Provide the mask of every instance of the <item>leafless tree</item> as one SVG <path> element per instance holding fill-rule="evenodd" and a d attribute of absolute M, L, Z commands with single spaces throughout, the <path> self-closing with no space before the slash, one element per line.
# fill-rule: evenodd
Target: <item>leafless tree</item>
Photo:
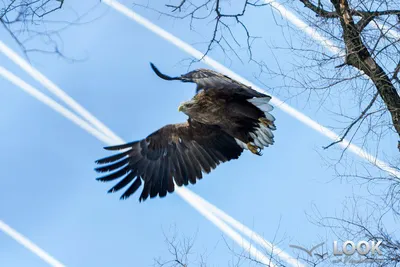
<path fill-rule="evenodd" d="M 305 85 L 313 90 L 327 90 L 327 95 L 336 94 L 336 89 L 344 88 L 344 94 L 351 95 L 357 100 L 359 113 L 351 116 L 342 108 L 336 114 L 349 120 L 343 129 L 343 133 L 340 139 L 324 147 L 326 150 L 347 138 L 352 141 L 358 138 L 361 146 L 368 151 L 368 145 L 377 144 L 373 153 L 382 156 L 391 164 L 393 169 L 399 169 L 400 158 L 398 154 L 389 155 L 380 149 L 379 143 L 394 134 L 398 137 L 400 133 L 399 123 L 400 105 L 400 99 L 399 95 L 400 85 L 398 74 L 400 66 L 400 6 L 398 2 L 389 0 L 379 1 L 355 1 L 341 0 L 319 1 L 299 0 L 304 6 L 302 16 L 309 24 L 323 34 L 335 47 L 336 54 L 330 55 L 313 51 L 312 62 L 317 66 L 313 69 L 319 74 L 312 77 L 308 76 L 302 80 Z M 343 178 L 355 178 L 371 187 L 377 184 L 387 184 L 386 194 L 376 195 L 376 199 L 382 198 L 383 205 L 390 206 L 395 215 L 399 216 L 400 206 L 399 201 L 400 187 L 400 179 L 399 175 L 371 171 L 370 165 L 363 165 L 362 170 L 352 169 L 337 174 Z M 309 50 L 305 53 L 310 55 Z"/>
<path fill-rule="evenodd" d="M 172 234 L 170 232 L 168 236 L 168 234 L 164 233 L 165 240 L 169 253 L 173 258 L 166 260 L 159 258 L 155 258 L 154 261 L 155 261 L 154 266 L 164 267 L 165 266 L 170 266 L 174 267 L 176 266 L 187 267 L 192 261 L 190 256 L 191 256 L 195 238 L 184 237 L 180 241 L 175 230 Z M 200 260 L 198 266 L 205 266 L 202 255 L 200 255 Z M 197 255 L 194 256 L 197 257 Z"/>
<path fill-rule="evenodd" d="M 65 0 L 4 0 L 0 2 L 0 24 L 18 45 L 28 60 L 30 54 L 34 53 L 51 54 L 55 54 L 69 60 L 76 61 L 71 57 L 67 57 L 63 52 L 63 42 L 61 34 L 64 30 L 73 25 L 80 25 L 94 20 L 82 21 L 94 8 L 90 8 L 84 13 L 80 15 L 69 10 L 71 14 L 60 16 L 65 9 Z"/>
<path fill-rule="evenodd" d="M 196 246 L 196 238 L 197 234 L 188 237 L 179 233 L 178 229 L 174 226 L 169 228 L 168 233 L 164 233 L 165 241 L 169 256 L 165 259 L 158 257 L 154 259 L 154 267 L 186 267 L 197 266 L 201 267 L 218 266 L 210 262 L 209 258 L 213 252 L 213 248 L 199 252 Z M 267 261 L 272 264 L 266 264 L 254 256 L 248 251 L 243 248 L 238 248 L 233 241 L 229 240 L 222 236 L 221 239 L 228 253 L 226 256 L 226 262 L 224 266 L 234 267 L 251 266 L 269 266 L 284 267 L 289 266 L 286 261 L 279 257 L 279 253 L 276 251 L 275 246 L 280 246 L 284 239 L 277 240 L 279 228 L 271 241 L 274 247 L 270 250 L 263 249 L 256 246 L 263 255 L 267 257 Z M 309 255 L 300 250 L 294 251 L 293 257 L 297 258 L 299 261 L 305 263 L 309 266 L 317 267 L 322 266 L 326 266 L 326 263 L 332 258 L 328 255 L 326 246 L 318 246 L 318 249 L 313 250 L 313 254 Z"/>
<path fill-rule="evenodd" d="M 37 26 L 43 22 L 45 16 L 62 8 L 64 3 L 64 0 L 46 1 L 41 1 L 33 0 L 29 1 L 15 0 L 10 0 L 8 1 L 2 1 L 2 5 L 0 11 L 0 22 L 5 30 L 8 32 L 26 55 L 37 50 L 35 49 L 32 50 L 26 46 L 27 43 L 37 36 L 45 36 L 48 41 L 52 42 L 52 52 L 59 52 L 58 44 L 52 36 L 53 34 L 49 32 L 41 30 Z"/>
<path fill-rule="evenodd" d="M 400 98 L 398 92 L 399 86 L 400 52 L 399 47 L 400 37 L 400 6 L 394 1 L 360 1 L 334 0 L 324 3 L 321 1 L 314 3 L 308 0 L 300 0 L 304 5 L 308 9 L 318 18 L 315 24 L 321 22 L 327 26 L 322 26 L 331 40 L 336 40 L 341 46 L 339 50 L 344 50 L 343 57 L 338 56 L 344 62 L 336 68 L 350 67 L 367 76 L 374 86 L 370 89 L 371 93 L 370 101 L 361 112 L 359 116 L 350 123 L 343 135 L 343 138 L 347 136 L 353 127 L 370 116 L 375 115 L 371 108 L 379 96 L 383 103 L 383 110 L 389 112 L 394 130 L 400 135 Z M 332 30 L 332 25 L 338 28 L 338 30 Z"/>
<path fill-rule="evenodd" d="M 311 219 L 318 225 L 331 230 L 341 244 L 347 240 L 381 242 L 379 249 L 382 254 L 376 253 L 369 253 L 365 255 L 349 256 L 343 255 L 332 257 L 330 262 L 336 266 L 360 266 L 361 262 L 365 266 L 398 266 L 400 263 L 400 243 L 398 233 L 389 230 L 385 228 L 385 221 L 393 219 L 390 212 L 383 210 L 380 204 L 367 199 L 359 198 L 353 198 L 347 200 L 342 212 L 338 215 L 329 217 L 321 215 L 317 209 Z M 360 207 L 365 208 L 367 206 L 375 211 L 370 213 L 366 217 L 365 212 L 361 212 Z"/>

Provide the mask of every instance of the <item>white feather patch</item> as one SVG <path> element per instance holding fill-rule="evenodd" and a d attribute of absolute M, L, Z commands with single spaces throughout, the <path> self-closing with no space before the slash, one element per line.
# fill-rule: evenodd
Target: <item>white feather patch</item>
<path fill-rule="evenodd" d="M 258 105 L 264 104 L 269 102 L 271 98 L 272 97 L 267 96 L 269 97 L 262 97 L 249 99 L 248 101 L 257 106 Z"/>
<path fill-rule="evenodd" d="M 264 139 L 263 136 L 262 131 L 259 129 L 257 129 L 255 133 L 257 135 L 257 139 L 259 143 L 261 143 L 262 146 L 264 146 L 268 144 Z"/>
<path fill-rule="evenodd" d="M 260 123 L 259 126 L 262 130 L 264 134 L 265 133 L 271 140 L 274 136 L 274 135 L 269 127 L 266 126 Z"/>
<path fill-rule="evenodd" d="M 263 111 L 265 112 L 269 112 L 273 110 L 274 109 L 273 106 L 267 103 L 264 104 L 256 106 Z"/>
<path fill-rule="evenodd" d="M 272 144 L 273 144 L 273 140 L 266 135 L 262 130 L 259 131 L 260 135 L 259 135 L 262 140 L 264 141 L 265 145 Z"/>
<path fill-rule="evenodd" d="M 264 112 L 266 119 L 268 119 L 269 121 L 273 121 L 271 122 L 275 121 L 275 117 L 269 113 L 267 111 L 265 114 Z"/>
<path fill-rule="evenodd" d="M 255 138 L 254 141 L 254 142 L 256 145 L 257 146 L 260 148 L 263 148 L 264 145 L 259 138 Z"/>
<path fill-rule="evenodd" d="M 258 129 L 254 132 L 256 133 L 250 133 L 250 136 L 254 139 L 254 143 L 260 148 L 266 147 L 270 144 L 272 144 L 272 142 L 271 141 L 267 141 L 264 137 L 262 131 L 259 129 Z"/>
<path fill-rule="evenodd" d="M 236 137 L 235 139 L 236 143 L 242 148 L 244 149 L 248 149 L 246 144 L 238 139 Z"/>
<path fill-rule="evenodd" d="M 249 135 L 253 138 L 254 142 L 257 138 L 256 134 L 255 134 L 252 132 L 249 133 Z"/>

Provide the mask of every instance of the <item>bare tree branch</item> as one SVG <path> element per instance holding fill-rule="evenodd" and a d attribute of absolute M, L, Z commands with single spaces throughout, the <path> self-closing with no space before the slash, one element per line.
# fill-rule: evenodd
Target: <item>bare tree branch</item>
<path fill-rule="evenodd" d="M 373 105 L 377 98 L 379 94 L 377 91 L 373 97 L 369 104 L 367 106 L 361 113 L 359 117 L 358 117 L 349 125 L 344 133 L 339 140 L 333 142 L 327 146 L 326 146 L 322 148 L 327 149 L 332 146 L 336 144 L 340 143 L 344 140 L 355 124 L 356 124 L 361 120 L 368 116 L 367 112 Z"/>

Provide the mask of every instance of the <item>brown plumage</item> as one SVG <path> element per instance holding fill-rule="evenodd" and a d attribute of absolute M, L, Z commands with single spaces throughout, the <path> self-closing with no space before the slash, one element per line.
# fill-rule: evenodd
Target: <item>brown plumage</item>
<path fill-rule="evenodd" d="M 263 148 L 273 144 L 274 117 L 269 113 L 273 108 L 269 103 L 270 97 L 219 73 L 209 70 L 201 69 L 190 72 L 179 77 L 170 77 L 160 72 L 152 63 L 152 68 L 159 77 L 166 80 L 180 80 L 186 82 L 192 82 L 197 84 L 196 95 L 189 101 L 183 103 L 178 109 L 189 116 L 188 122 L 184 123 L 164 126 L 144 139 L 121 145 L 106 147 L 107 150 L 124 150 L 123 152 L 96 161 L 97 164 L 108 164 L 95 169 L 99 172 L 106 172 L 115 171 L 97 179 L 104 182 L 122 179 L 108 192 L 115 192 L 123 188 L 128 187 L 120 198 L 125 199 L 134 193 L 144 183 L 143 189 L 139 199 L 140 201 L 157 196 L 163 197 L 169 192 L 173 192 L 175 184 L 179 186 L 196 183 L 196 180 L 202 178 L 203 173 L 208 173 L 221 163 L 238 158 L 245 148 L 258 155 Z"/>

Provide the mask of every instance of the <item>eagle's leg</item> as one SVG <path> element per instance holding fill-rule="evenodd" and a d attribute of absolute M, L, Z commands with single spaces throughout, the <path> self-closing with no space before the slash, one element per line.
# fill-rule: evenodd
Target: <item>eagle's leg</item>
<path fill-rule="evenodd" d="M 261 156 L 261 152 L 260 154 L 261 149 L 257 146 L 256 147 L 253 143 L 252 145 L 250 142 L 246 144 L 248 149 L 254 154 Z"/>

